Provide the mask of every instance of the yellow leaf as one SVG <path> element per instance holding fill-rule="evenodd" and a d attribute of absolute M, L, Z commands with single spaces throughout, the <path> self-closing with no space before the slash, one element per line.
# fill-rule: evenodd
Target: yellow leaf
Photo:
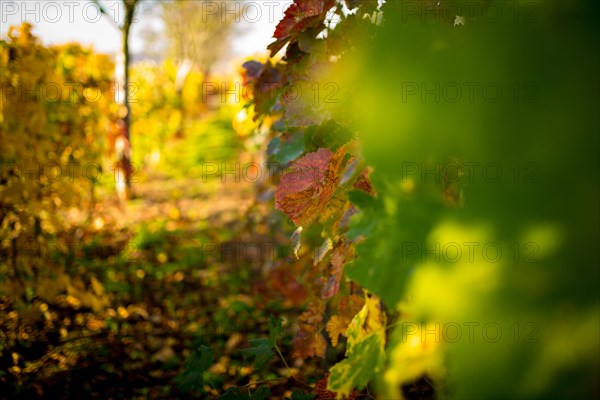
<path fill-rule="evenodd" d="M 336 315 L 333 315 L 329 320 L 326 325 L 326 329 L 329 336 L 331 340 L 333 346 L 336 347 L 339 339 L 339 335 L 344 333 L 346 329 L 343 325 L 343 321 Z"/>
<path fill-rule="evenodd" d="M 371 333 L 377 333 L 383 336 L 384 340 L 383 341 L 385 344 L 385 330 L 387 319 L 385 314 L 381 309 L 379 298 L 374 295 L 365 294 L 365 303 L 362 309 L 352 320 L 347 330 L 348 344 L 347 354 L 349 353 L 354 345 L 362 340 Z"/>
<path fill-rule="evenodd" d="M 161 263 L 166 263 L 168 261 L 168 257 L 166 253 L 164 252 L 160 252 L 157 256 L 157 261 L 159 261 Z"/>
<path fill-rule="evenodd" d="M 100 296 L 104 294 L 104 288 L 100 282 L 94 277 L 92 277 L 91 280 L 91 285 L 92 289 L 96 295 Z"/>
<path fill-rule="evenodd" d="M 65 299 L 68 304 L 74 308 L 79 308 L 81 304 L 81 301 L 77 298 L 71 295 L 67 295 Z"/>
<path fill-rule="evenodd" d="M 117 308 L 117 312 L 120 317 L 124 319 L 126 319 L 129 317 L 129 313 L 124 307 L 120 306 Z"/>
<path fill-rule="evenodd" d="M 386 315 L 381 309 L 381 302 L 376 296 L 365 293 L 365 303 L 362 309 L 355 315 L 347 329 L 348 340 L 346 354 L 347 358 L 339 362 L 330 369 L 331 373 L 328 383 L 328 390 L 337 392 L 337 398 L 348 396 L 354 388 L 362 389 L 378 374 L 383 370 L 385 359 L 386 325 L 387 320 Z"/>
<path fill-rule="evenodd" d="M 92 331 L 96 331 L 102 329 L 105 325 L 104 321 L 96 318 L 90 318 L 92 319 L 88 320 L 86 325 L 88 329 Z"/>
<path fill-rule="evenodd" d="M 440 377 L 444 375 L 443 357 L 440 346 L 440 343 L 436 336 L 430 333 L 440 329 L 433 323 L 422 324 L 411 323 L 405 323 L 398 327 L 392 340 L 392 347 L 389 353 L 389 362 L 388 367 L 384 375 L 384 380 L 388 396 L 401 396 L 397 389 L 403 384 L 412 381 L 420 376 L 424 374 L 434 378 Z"/>
<path fill-rule="evenodd" d="M 175 207 L 171 207 L 169 210 L 169 217 L 172 219 L 177 219 L 180 217 L 180 213 L 179 209 Z"/>

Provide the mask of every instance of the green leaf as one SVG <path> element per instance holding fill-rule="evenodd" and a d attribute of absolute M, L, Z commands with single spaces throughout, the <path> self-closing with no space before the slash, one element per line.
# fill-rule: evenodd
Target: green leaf
<path fill-rule="evenodd" d="M 291 398 L 292 399 L 288 398 L 285 399 L 295 400 L 311 400 L 314 398 L 314 394 L 303 392 L 297 391 L 293 391 L 292 394 Z"/>
<path fill-rule="evenodd" d="M 202 345 L 199 351 L 192 352 L 185 362 L 183 372 L 176 377 L 175 381 L 178 387 L 183 390 L 192 390 L 203 391 L 203 386 L 205 382 L 204 374 L 213 363 L 214 361 L 214 351 L 209 347 Z"/>
<path fill-rule="evenodd" d="M 301 50 L 306 53 L 310 53 L 313 49 L 314 45 L 317 40 L 316 37 L 320 30 L 312 28 L 310 28 L 300 34 L 298 38 L 298 45 Z"/>
<path fill-rule="evenodd" d="M 354 346 L 348 358 L 338 363 L 331 368 L 328 383 L 328 390 L 336 392 L 341 396 L 348 396 L 354 388 L 362 389 L 378 374 L 383 371 L 383 364 L 385 359 L 383 337 L 378 333 L 372 333 Z"/>
<path fill-rule="evenodd" d="M 276 132 L 281 132 L 281 133 L 285 132 L 286 128 L 286 125 L 284 120 L 282 119 L 280 119 L 273 123 L 271 129 Z"/>
<path fill-rule="evenodd" d="M 283 331 L 282 326 L 282 320 L 271 315 L 268 320 L 269 330 L 270 342 L 273 348 L 276 344 L 277 340 L 281 335 Z"/>
<path fill-rule="evenodd" d="M 250 339 L 250 343 L 251 347 L 239 350 L 247 357 L 250 356 L 255 356 L 254 365 L 256 369 L 260 368 L 264 366 L 275 354 L 273 351 L 273 346 L 271 339 L 261 338 L 255 339 Z"/>
<path fill-rule="evenodd" d="M 327 148 L 334 151 L 354 138 L 353 132 L 333 120 L 329 120 L 316 127 L 311 127 L 306 129 L 307 151 L 315 151 L 321 147 Z"/>
<path fill-rule="evenodd" d="M 250 339 L 251 347 L 240 350 L 246 357 L 250 356 L 254 356 L 255 358 L 254 364 L 255 368 L 260 368 L 266 364 L 275 354 L 273 349 L 276 345 L 277 340 L 281 335 L 283 331 L 282 326 L 282 320 L 271 315 L 268 320 L 269 334 L 269 338 L 264 338 Z"/>
<path fill-rule="evenodd" d="M 349 198 L 352 203 L 361 210 L 372 209 L 378 204 L 377 200 L 371 195 L 361 190 L 350 190 L 349 193 Z"/>
<path fill-rule="evenodd" d="M 281 165 L 285 165 L 302 155 L 305 149 L 304 142 L 304 132 L 301 131 L 274 138 L 269 143 L 267 149 L 267 153 L 272 161 Z"/>
<path fill-rule="evenodd" d="M 410 277 L 410 322 L 454 323 L 463 327 L 463 336 L 455 343 L 446 343 L 455 398 L 584 398 L 597 388 L 598 362 L 598 275 L 599 253 L 595 251 L 599 230 L 597 205 L 600 199 L 597 149 L 600 120 L 596 118 L 600 92 L 598 76 L 600 58 L 594 47 L 600 35 L 591 17 L 598 4 L 532 1 L 536 23 L 516 23 L 512 18 L 500 18 L 495 24 L 468 17 L 465 26 L 453 27 L 452 21 L 423 21 L 420 12 L 408 17 L 400 2 L 386 2 L 386 25 L 366 50 L 356 117 L 364 159 L 374 170 L 412 193 L 376 189 L 386 209 L 373 212 L 363 210 L 364 223 L 370 218 L 376 221 L 370 236 L 358 246 L 356 264 L 346 267 L 347 274 L 395 306 Z M 427 186 L 436 187 L 442 197 L 444 160 L 454 157 L 472 163 L 463 209 L 430 207 L 421 202 Z M 470 341 L 462 321 L 493 321 L 503 328 L 497 344 L 480 337 Z M 463 85 L 462 98 L 455 102 L 444 96 L 444 88 L 472 81 L 481 88 L 494 86 L 503 92 L 492 100 L 480 89 L 470 101 Z M 543 332 L 545 340 L 523 343 L 523 335 L 511 335 L 530 321 L 530 332 Z M 500 259 L 492 261 L 482 258 L 482 248 L 494 243 L 504 251 Z M 444 254 L 444 245 L 458 242 L 464 254 L 453 263 Z M 539 250 L 533 263 L 516 256 L 524 242 Z M 595 311 L 596 326 L 585 335 L 582 328 Z M 405 257 L 407 241 L 416 246 L 417 257 Z M 466 243 L 479 244 L 472 262 Z M 385 61 L 379 56 L 392 46 L 397 50 Z M 406 377 L 394 362 L 389 368 Z M 555 313 L 566 308 L 569 313 Z M 419 40 L 397 40 L 412 37 Z"/>
<path fill-rule="evenodd" d="M 259 389 L 253 394 L 252 399 L 255 400 L 261 400 L 268 399 L 268 398 L 271 394 L 270 390 L 267 386 L 263 385 L 259 387 Z"/>
<path fill-rule="evenodd" d="M 368 237 L 373 229 L 377 226 L 378 222 L 372 218 L 373 213 L 376 209 L 377 206 L 381 206 L 380 200 L 360 190 L 352 190 L 348 192 L 349 200 L 361 211 L 354 215 L 353 215 L 350 221 L 350 227 L 348 233 L 348 239 L 353 240 Z"/>
<path fill-rule="evenodd" d="M 375 188 L 380 197 L 369 199 L 358 193 L 353 193 L 352 198 L 367 206 L 362 208 L 361 212 L 351 219 L 349 238 L 356 239 L 363 236 L 367 238 L 356 245 L 357 258 L 345 266 L 347 276 L 365 288 L 381 297 L 388 307 L 394 308 L 404 295 L 404 289 L 409 276 L 417 265 L 421 263 L 422 248 L 443 207 L 442 201 L 427 191 L 416 194 L 404 193 L 399 183 L 387 184 L 374 180 Z"/>
<path fill-rule="evenodd" d="M 328 390 L 335 392 L 340 396 L 347 396 L 355 388 L 362 389 L 382 370 L 385 359 L 384 345 L 385 347 L 387 318 L 381 308 L 379 299 L 375 296 L 367 295 L 365 299 L 365 304 L 359 313 L 354 316 L 347 330 L 348 339 L 346 352 L 347 358 L 333 366 L 328 381 Z"/>

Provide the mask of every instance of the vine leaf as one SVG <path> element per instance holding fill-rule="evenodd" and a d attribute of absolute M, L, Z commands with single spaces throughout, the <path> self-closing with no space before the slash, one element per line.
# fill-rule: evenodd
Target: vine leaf
<path fill-rule="evenodd" d="M 339 337 L 341 334 L 345 335 L 347 324 L 344 328 L 344 324 L 340 317 L 334 314 L 326 324 L 326 329 L 329 336 L 332 344 L 335 348 L 338 345 Z"/>
<path fill-rule="evenodd" d="M 349 326 L 353 319 L 363 307 L 365 302 L 361 296 L 355 295 L 350 295 L 342 298 L 339 304 L 338 314 L 331 316 L 326 325 L 326 330 L 331 340 L 333 346 L 336 347 L 339 340 L 339 335 L 347 336 L 347 331 Z"/>
<path fill-rule="evenodd" d="M 373 334 L 369 335 L 357 344 L 347 358 L 333 366 L 330 371 L 331 373 L 328 384 L 328 389 L 337 393 L 338 396 L 348 396 L 354 388 L 362 389 L 369 383 L 374 376 L 382 371 L 384 366 L 384 343 L 381 335 Z"/>
<path fill-rule="evenodd" d="M 241 64 L 244 69 L 244 83 L 246 84 L 251 81 L 257 79 L 263 71 L 263 64 L 257 61 L 252 60 Z"/>
<path fill-rule="evenodd" d="M 175 381 L 179 388 L 183 390 L 193 390 L 202 391 L 204 382 L 205 381 L 204 374 L 214 362 L 214 352 L 210 347 L 202 345 L 199 350 L 191 353 L 185 361 L 183 372 L 176 377 Z"/>
<path fill-rule="evenodd" d="M 328 10 L 335 4 L 335 0 L 295 0 L 286 10 L 283 19 L 278 23 L 273 36 L 276 40 L 268 46 L 272 57 L 289 42 L 297 41 L 301 33 L 309 28 L 316 28 L 322 25 Z"/>
<path fill-rule="evenodd" d="M 289 171 L 281 177 L 281 181 L 275 193 L 275 207 L 288 215 L 296 225 L 308 225 L 318 213 L 324 210 L 334 194 L 340 180 L 343 167 L 343 162 L 346 151 L 345 147 L 341 147 L 334 153 L 322 147 L 317 151 L 306 155 L 292 164 Z"/>
<path fill-rule="evenodd" d="M 351 294 L 353 295 L 346 296 L 342 298 L 339 304 L 339 314 L 342 319 L 347 320 L 349 324 L 355 315 L 363 308 L 365 301 L 363 297 L 355 294 Z"/>
<path fill-rule="evenodd" d="M 275 354 L 272 346 L 269 339 L 263 338 L 250 339 L 250 342 L 251 347 L 240 350 L 244 355 L 249 356 L 254 356 L 254 364 L 255 368 L 259 369 L 265 365 L 268 361 L 272 359 Z"/>
<path fill-rule="evenodd" d="M 372 333 L 383 335 L 385 341 L 385 335 L 386 317 L 385 313 L 381 310 L 379 298 L 373 295 L 365 295 L 365 304 L 359 313 L 353 318 L 348 330 L 348 344 L 347 355 L 352 352 L 353 346 L 361 341 L 367 336 Z"/>
<path fill-rule="evenodd" d="M 270 273 L 270 283 L 274 290 L 284 295 L 285 298 L 297 306 L 305 304 L 306 299 L 308 294 L 306 288 L 298 282 L 298 278 L 299 272 L 282 266 L 274 268 Z"/>
<path fill-rule="evenodd" d="M 301 314 L 298 319 L 298 332 L 296 336 L 293 340 L 293 356 L 302 358 L 317 357 L 324 357 L 327 344 L 325 339 L 321 333 L 322 328 L 323 316 L 325 309 L 324 303 L 319 301 L 313 301 L 309 303 L 306 311 Z"/>
<path fill-rule="evenodd" d="M 371 292 L 379 295 L 388 307 L 395 308 L 402 299 L 412 269 L 421 263 L 421 253 L 416 251 L 414 255 L 406 252 L 400 257 L 389 249 L 405 243 L 424 243 L 444 209 L 437 193 L 435 199 L 429 192 L 421 197 L 404 195 L 400 185 L 374 184 L 379 197 L 373 197 L 361 190 L 352 191 L 349 195 L 350 199 L 361 211 L 351 219 L 348 236 L 352 240 L 360 241 L 354 246 L 357 257 L 345 265 L 345 273 L 347 277 Z"/>
<path fill-rule="evenodd" d="M 413 381 L 426 374 L 435 380 L 442 380 L 445 373 L 444 354 L 441 350 L 441 344 L 435 335 L 427 335 L 426 332 L 436 332 L 436 323 L 429 322 L 420 324 L 412 323 L 400 324 L 393 330 L 388 348 L 388 361 L 387 370 L 383 378 L 391 393 L 404 384 Z"/>
<path fill-rule="evenodd" d="M 312 326 L 304 324 L 301 324 L 297 336 L 293 339 L 294 351 L 293 356 L 304 358 L 317 357 L 324 358 L 327 344 L 323 335 L 319 332 L 314 330 Z"/>
<path fill-rule="evenodd" d="M 317 395 L 316 400 L 329 400 L 337 398 L 337 393 L 331 391 L 327 389 L 328 381 L 330 373 L 326 373 L 324 377 L 315 383 L 315 391 Z M 343 397 L 347 400 L 353 400 L 357 397 L 358 393 L 355 389 L 349 396 Z"/>
<path fill-rule="evenodd" d="M 244 72 L 243 71 L 244 85 L 252 88 L 252 95 L 254 103 L 254 109 L 256 114 L 254 120 L 256 121 L 260 115 L 264 115 L 269 113 L 277 103 L 278 91 L 283 87 L 284 81 L 284 77 L 280 70 L 269 63 L 262 64 L 256 61 L 249 61 L 243 64 Z"/>
<path fill-rule="evenodd" d="M 386 335 L 385 330 L 387 319 L 385 313 L 381 310 L 380 301 L 377 297 L 366 295 L 365 304 L 359 313 L 353 318 L 347 331 L 348 340 L 347 345 L 346 358 L 332 367 L 328 385 L 328 389 L 337 392 L 339 397 L 349 395 L 354 388 L 363 389 L 375 375 L 383 370 L 385 358 L 384 348 Z"/>
<path fill-rule="evenodd" d="M 281 335 L 283 330 L 282 327 L 282 320 L 279 318 L 275 318 L 272 314 L 269 318 L 268 322 L 269 330 L 269 338 L 270 342 L 273 347 L 276 345 L 277 340 Z"/>
<path fill-rule="evenodd" d="M 281 319 L 276 318 L 272 315 L 271 315 L 268 322 L 269 330 L 269 338 L 262 338 L 250 339 L 250 343 L 251 347 L 240 350 L 246 356 L 254 356 L 255 358 L 254 365 L 256 369 L 263 367 L 268 361 L 272 359 L 275 354 L 273 349 L 276 345 L 277 339 L 281 336 L 282 330 Z"/>
<path fill-rule="evenodd" d="M 280 186 L 278 189 L 278 196 L 282 197 L 288 194 L 300 192 L 318 185 L 319 181 L 323 179 L 325 171 L 328 166 L 332 156 L 331 150 L 320 148 L 317 152 L 310 153 L 293 163 L 288 173 L 282 176 Z"/>
<path fill-rule="evenodd" d="M 304 153 L 305 149 L 304 139 L 304 131 L 298 132 L 286 132 L 280 136 L 276 137 L 269 142 L 267 149 L 267 154 L 270 160 L 279 165 L 284 166 L 297 158 Z"/>

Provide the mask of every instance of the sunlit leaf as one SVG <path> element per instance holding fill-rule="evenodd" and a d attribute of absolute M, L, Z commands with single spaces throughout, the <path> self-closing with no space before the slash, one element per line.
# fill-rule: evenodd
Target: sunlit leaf
<path fill-rule="evenodd" d="M 344 157 L 346 153 L 343 147 L 334 153 L 324 148 L 320 149 L 316 152 L 308 154 L 292 164 L 289 172 L 283 175 L 275 195 L 276 207 L 284 212 L 298 225 L 305 225 L 314 219 L 320 211 L 325 208 L 336 190 L 340 177 Z"/>
<path fill-rule="evenodd" d="M 304 31 L 308 28 L 321 26 L 325 17 L 326 13 L 334 4 L 334 0 L 295 0 L 286 10 L 283 18 L 276 27 L 273 37 L 277 40 L 269 45 L 268 48 L 271 52 L 272 57 L 289 42 L 294 40 Z"/>

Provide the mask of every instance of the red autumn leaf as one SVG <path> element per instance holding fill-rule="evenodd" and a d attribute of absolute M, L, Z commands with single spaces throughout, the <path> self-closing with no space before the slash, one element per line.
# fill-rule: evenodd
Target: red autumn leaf
<path fill-rule="evenodd" d="M 320 332 L 314 332 L 310 329 L 305 329 L 306 325 L 301 325 L 298 333 L 292 342 L 293 344 L 293 356 L 302 358 L 317 357 L 324 358 L 327 344 L 326 340 Z"/>
<path fill-rule="evenodd" d="M 289 42 L 294 40 L 306 29 L 312 27 L 317 27 L 322 24 L 328 10 L 335 4 L 335 0 L 296 0 L 286 10 L 283 18 L 277 26 L 273 38 L 278 39 L 267 47 L 271 52 L 272 57 Z"/>
<path fill-rule="evenodd" d="M 302 313 L 298 318 L 298 332 L 292 342 L 293 346 L 293 356 L 302 358 L 317 357 L 324 357 L 327 344 L 325 339 L 321 333 L 323 325 L 323 316 L 325 309 L 324 303 L 317 301 L 313 301 L 308 304 L 307 310 Z"/>
<path fill-rule="evenodd" d="M 331 159 L 332 153 L 329 149 L 321 148 L 316 152 L 310 153 L 296 161 L 291 167 L 290 172 L 282 176 L 280 186 L 276 192 L 283 196 L 293 193 L 300 192 L 313 186 L 317 186 L 320 180 L 322 180 Z"/>
<path fill-rule="evenodd" d="M 324 375 L 324 377 L 315 383 L 315 388 L 316 396 L 315 400 L 335 400 L 337 397 L 337 393 L 327 390 L 327 386 L 328 382 L 329 372 Z M 354 400 L 358 394 L 358 393 L 355 389 L 348 397 L 344 397 L 344 399 L 349 400 Z"/>
<path fill-rule="evenodd" d="M 307 295 L 306 289 L 301 285 L 298 282 L 293 272 L 286 268 L 278 268 L 280 269 L 273 270 L 270 275 L 270 282 L 273 289 L 282 294 L 295 305 L 302 305 L 306 299 Z"/>
<path fill-rule="evenodd" d="M 341 178 L 342 164 L 346 151 L 342 146 L 333 154 L 327 149 L 321 148 L 316 152 L 308 154 L 292 164 L 289 172 L 283 175 L 275 194 L 275 207 L 284 212 L 298 225 L 303 225 L 310 222 L 317 214 L 326 208 L 334 193 Z"/>

